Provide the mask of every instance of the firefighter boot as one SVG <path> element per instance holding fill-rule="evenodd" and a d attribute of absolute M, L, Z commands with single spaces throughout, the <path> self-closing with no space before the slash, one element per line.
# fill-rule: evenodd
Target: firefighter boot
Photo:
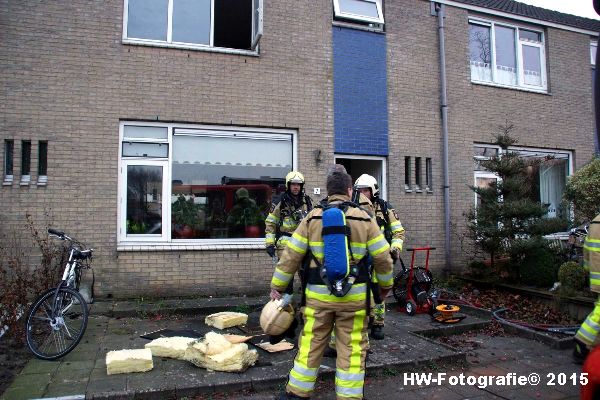
<path fill-rule="evenodd" d="M 574 341 L 575 346 L 573 352 L 573 359 L 575 363 L 579 364 L 583 364 L 583 363 L 588 355 L 589 354 L 589 350 L 587 346 L 582 342 L 576 339 Z"/>
<path fill-rule="evenodd" d="M 375 325 L 375 324 L 371 326 L 371 331 L 369 337 L 374 340 L 383 340 L 385 336 L 383 330 L 384 325 Z"/>

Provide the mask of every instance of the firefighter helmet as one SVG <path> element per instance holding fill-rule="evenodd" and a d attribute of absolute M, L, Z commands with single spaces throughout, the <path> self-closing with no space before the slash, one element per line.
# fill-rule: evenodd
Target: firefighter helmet
<path fill-rule="evenodd" d="M 295 314 L 292 305 L 284 298 L 277 300 L 272 300 L 264 306 L 260 316 L 260 325 L 265 334 L 273 336 L 280 335 L 287 331 L 294 319 Z"/>
<path fill-rule="evenodd" d="M 379 190 L 378 186 L 377 181 L 373 176 L 366 174 L 362 174 L 355 182 L 355 186 L 357 189 L 366 188 L 370 188 L 371 190 L 372 195 L 375 196 L 378 194 Z"/>
<path fill-rule="evenodd" d="M 302 185 L 304 184 L 304 177 L 300 172 L 296 171 L 292 171 L 287 174 L 285 178 L 286 188 L 290 189 L 289 188 L 289 184 L 292 183 L 296 183 Z"/>

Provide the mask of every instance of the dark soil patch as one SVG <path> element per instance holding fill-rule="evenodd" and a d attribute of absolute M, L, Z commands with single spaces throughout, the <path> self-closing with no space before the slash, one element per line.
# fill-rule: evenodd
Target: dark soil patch
<path fill-rule="evenodd" d="M 0 394 L 4 393 L 14 379 L 20 372 L 32 356 L 32 355 L 28 348 L 23 343 L 5 335 L 0 338 Z"/>
<path fill-rule="evenodd" d="M 521 321 L 530 324 L 536 324 L 570 326 L 579 324 L 579 323 L 553 305 L 544 302 L 521 294 L 516 294 L 506 291 L 495 289 L 480 290 L 470 285 L 466 285 L 461 292 L 442 291 L 442 298 L 456 301 L 468 305 L 489 310 L 495 310 L 503 308 L 509 309 L 501 315 L 503 318 Z"/>

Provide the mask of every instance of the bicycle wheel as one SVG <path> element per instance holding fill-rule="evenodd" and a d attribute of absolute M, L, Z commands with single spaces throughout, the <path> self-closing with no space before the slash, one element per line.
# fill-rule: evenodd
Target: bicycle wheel
<path fill-rule="evenodd" d="M 28 314 L 26 325 L 26 339 L 28 347 L 36 357 L 45 360 L 55 360 L 65 355 L 75 348 L 81 339 L 86 329 L 88 317 L 88 311 L 86 303 L 82 296 L 75 290 L 63 287 L 59 289 L 55 299 L 56 289 L 52 289 L 44 293 L 35 301 Z"/>

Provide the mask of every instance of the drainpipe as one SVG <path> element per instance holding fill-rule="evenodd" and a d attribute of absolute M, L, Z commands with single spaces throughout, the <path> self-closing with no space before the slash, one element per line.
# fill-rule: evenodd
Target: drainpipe
<path fill-rule="evenodd" d="M 440 74 L 441 93 L 440 100 L 443 146 L 443 169 L 444 181 L 443 185 L 444 197 L 444 222 L 445 244 L 445 265 L 443 270 L 444 274 L 449 272 L 452 264 L 451 258 L 450 237 L 450 198 L 448 150 L 448 116 L 447 91 L 446 70 L 445 47 L 444 16 L 445 6 L 439 3 L 435 3 L 435 9 L 438 19 Z"/>

